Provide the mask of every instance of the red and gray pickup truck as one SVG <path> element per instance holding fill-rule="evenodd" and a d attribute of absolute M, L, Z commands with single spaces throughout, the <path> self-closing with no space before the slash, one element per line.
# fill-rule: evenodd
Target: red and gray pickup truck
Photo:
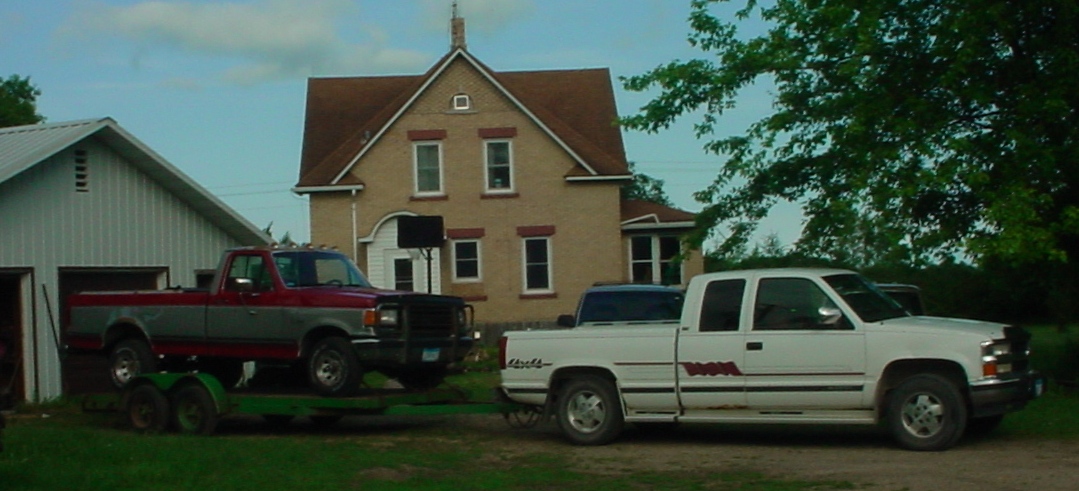
<path fill-rule="evenodd" d="M 174 289 L 147 291 L 77 293 L 69 298 L 68 350 L 100 352 L 108 356 L 111 379 L 119 388 L 136 375 L 164 370 L 191 369 L 216 375 L 227 388 L 242 380 L 244 362 L 251 361 L 290 366 L 305 376 L 316 393 L 328 396 L 349 396 L 359 391 L 365 371 L 376 371 L 396 379 L 407 388 L 431 388 L 441 383 L 451 364 L 461 361 L 471 348 L 471 307 L 457 297 L 375 289 L 347 256 L 333 250 L 298 248 L 252 247 L 225 251 L 209 289 Z"/>

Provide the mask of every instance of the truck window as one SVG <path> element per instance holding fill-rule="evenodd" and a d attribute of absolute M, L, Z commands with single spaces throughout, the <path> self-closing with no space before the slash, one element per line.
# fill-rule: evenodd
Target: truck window
<path fill-rule="evenodd" d="M 767 278 L 761 280 L 758 288 L 756 302 L 754 306 L 754 330 L 820 330 L 851 329 L 852 325 L 844 318 L 833 324 L 823 324 L 821 308 L 837 309 L 836 305 L 813 281 L 803 278 Z"/>
<path fill-rule="evenodd" d="M 733 331 L 738 330 L 746 282 L 743 278 L 733 280 L 723 280 L 711 282 L 707 285 L 702 303 L 699 325 L 699 330 L 703 332 L 716 331 Z"/>
<path fill-rule="evenodd" d="M 244 278 L 251 279 L 256 290 L 259 291 L 273 290 L 273 284 L 272 279 L 268 272 L 261 256 L 257 255 L 237 255 L 232 260 L 225 284 L 225 289 L 229 291 L 238 291 L 237 278 Z"/>

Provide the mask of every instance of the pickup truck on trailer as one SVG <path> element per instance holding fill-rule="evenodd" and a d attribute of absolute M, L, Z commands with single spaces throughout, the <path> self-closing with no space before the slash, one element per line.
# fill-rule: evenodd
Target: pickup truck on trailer
<path fill-rule="evenodd" d="M 118 388 L 141 373 L 194 370 L 213 374 L 227 389 L 241 380 L 245 361 L 288 365 L 305 377 L 316 392 L 325 396 L 349 396 L 359 391 L 365 371 L 379 371 L 409 388 L 431 388 L 441 383 L 450 365 L 462 360 L 472 346 L 470 306 L 457 297 L 375 289 L 346 255 L 332 250 L 300 248 L 248 247 L 224 252 L 210 289 L 174 289 L 150 291 L 80 293 L 69 297 L 67 341 L 70 350 L 90 350 L 108 355 L 111 379 Z"/>
<path fill-rule="evenodd" d="M 680 321 L 650 323 L 624 322 L 564 329 L 508 332 L 500 341 L 502 389 L 512 401 L 541 408 L 555 417 L 565 437 L 576 444 L 597 445 L 614 441 L 626 422 L 640 424 L 705 423 L 884 424 L 900 446 L 914 450 L 941 450 L 953 446 L 964 433 L 990 431 L 1009 412 L 1020 409 L 1044 391 L 1045 379 L 1029 368 L 1029 333 L 1018 327 L 975 321 L 913 316 L 866 279 L 851 271 L 823 269 L 775 269 L 712 273 L 693 277 L 687 290 Z"/>

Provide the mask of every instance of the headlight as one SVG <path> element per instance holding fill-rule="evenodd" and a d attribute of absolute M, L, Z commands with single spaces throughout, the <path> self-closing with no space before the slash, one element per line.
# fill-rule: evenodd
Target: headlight
<path fill-rule="evenodd" d="M 392 309 L 374 309 L 365 311 L 364 320 L 364 325 L 371 327 L 397 327 L 399 324 L 399 311 Z"/>
<path fill-rule="evenodd" d="M 1012 371 L 1011 356 L 1011 343 L 1004 341 L 986 341 L 981 344 L 982 354 L 983 376 L 989 377 L 1011 372 Z"/>

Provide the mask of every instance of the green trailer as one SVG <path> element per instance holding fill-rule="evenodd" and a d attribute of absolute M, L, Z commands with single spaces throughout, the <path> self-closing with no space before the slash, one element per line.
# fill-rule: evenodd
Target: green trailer
<path fill-rule="evenodd" d="M 119 394 L 87 396 L 82 402 L 85 411 L 121 411 L 135 430 L 141 432 L 161 432 L 171 427 L 182 433 L 207 435 L 212 434 L 221 418 L 243 414 L 259 415 L 271 422 L 286 422 L 298 416 L 307 417 L 317 424 L 333 423 L 346 416 L 365 415 L 406 415 L 503 414 L 512 424 L 533 419 L 530 409 L 497 396 L 473 394 L 453 387 L 442 387 L 419 391 L 399 389 L 371 389 L 357 396 L 336 398 L 284 391 L 250 390 L 226 390 L 213 375 L 202 373 L 159 373 L 141 375 L 129 382 Z"/>

